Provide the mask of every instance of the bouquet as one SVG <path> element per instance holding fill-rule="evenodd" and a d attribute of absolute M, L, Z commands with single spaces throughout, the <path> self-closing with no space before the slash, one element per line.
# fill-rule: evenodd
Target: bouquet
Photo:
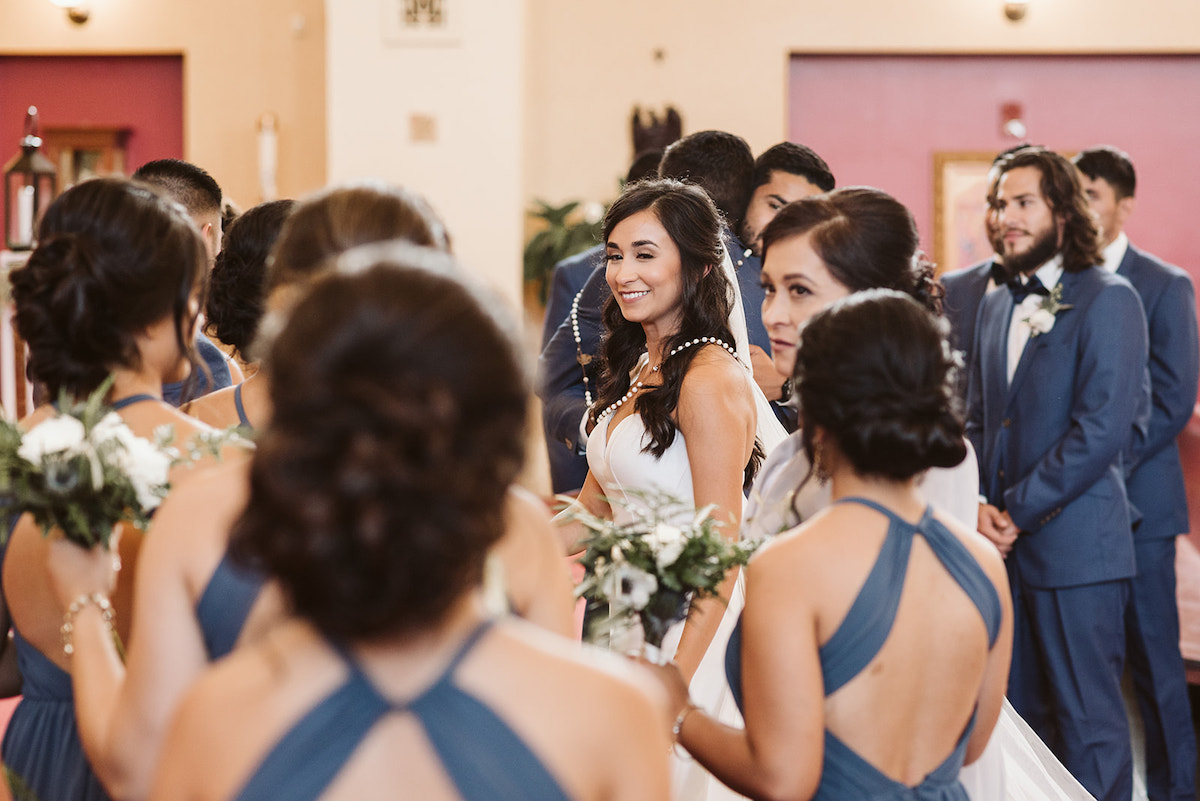
<path fill-rule="evenodd" d="M 578 560 L 585 569 L 585 576 L 576 589 L 576 596 L 609 604 L 614 624 L 639 622 L 642 630 L 644 654 L 652 661 L 661 661 L 662 642 L 670 626 L 687 618 L 691 600 L 715 596 L 718 587 L 732 568 L 746 564 L 759 543 L 730 543 L 719 534 L 721 524 L 712 517 L 714 504 L 699 510 L 661 491 L 637 492 L 639 503 L 623 503 L 634 518 L 625 525 L 591 515 L 575 503 L 567 517 L 580 522 L 587 532 L 582 542 L 585 548 Z"/>
<path fill-rule="evenodd" d="M 60 528 L 67 538 L 87 548 L 99 544 L 107 548 L 115 525 L 127 521 L 142 529 L 169 489 L 168 472 L 182 458 L 172 445 L 173 431 L 169 425 L 157 432 L 155 443 L 134 435 L 119 415 L 106 407 L 103 400 L 112 385 L 109 378 L 82 403 L 73 403 L 64 395 L 57 405 L 58 413 L 26 432 L 6 421 L 0 419 L 0 513 L 8 523 L 0 533 L 0 538 L 8 535 L 12 521 L 22 513 L 30 513 L 46 534 L 53 527 Z M 217 445 L 213 443 L 194 444 L 192 448 Z"/>

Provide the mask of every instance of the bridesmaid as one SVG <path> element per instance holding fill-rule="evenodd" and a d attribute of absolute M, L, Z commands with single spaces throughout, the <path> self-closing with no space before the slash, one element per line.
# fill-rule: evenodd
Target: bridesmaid
<path fill-rule="evenodd" d="M 830 482 L 833 504 L 796 529 L 775 537 L 756 555 L 745 571 L 745 608 L 726 653 L 729 682 L 746 722 L 743 730 L 724 726 L 690 704 L 680 671 L 667 667 L 660 672 L 675 697 L 677 740 L 722 782 L 751 798 L 883 799 L 918 798 L 934 801 L 967 801 L 958 770 L 979 757 L 1000 715 L 1011 653 L 1011 602 L 1002 558 L 987 540 L 923 499 L 915 478 L 927 469 L 959 464 L 965 453 L 945 326 L 904 293 L 874 290 L 855 294 L 813 317 L 801 332 L 795 369 L 805 451 L 817 475 Z"/>
<path fill-rule="evenodd" d="M 125 669 L 98 621 L 78 621 L 72 671 L 76 689 L 76 712 L 83 741 L 98 774 L 115 799 L 145 800 L 169 722 L 184 692 L 207 665 L 240 645 L 256 640 L 282 616 L 283 605 L 277 589 L 227 558 L 229 531 L 247 501 L 248 461 L 239 459 L 222 464 L 173 493 L 160 508 L 147 543 L 134 597 L 133 636 Z M 275 248 L 266 282 L 276 327 L 307 283 L 331 268 L 335 257 L 348 248 L 385 239 L 400 239 L 432 248 L 448 247 L 442 223 L 420 196 L 402 188 L 374 184 L 331 188 L 301 202 L 287 220 Z M 509 512 L 520 525 L 509 539 L 505 563 L 514 563 L 510 594 L 536 619 L 565 632 L 571 624 L 570 586 L 541 505 L 514 499 Z M 60 599 L 104 588 L 111 565 L 102 555 L 62 542 L 51 566 Z M 264 374 L 257 380 L 269 388 L 271 376 Z"/>
<path fill-rule="evenodd" d="M 111 374 L 114 381 L 109 399 L 134 434 L 151 440 L 159 426 L 171 426 L 181 443 L 208 428 L 162 401 L 163 380 L 180 373 L 180 363 L 195 362 L 191 350 L 207 270 L 205 246 L 193 223 L 173 205 L 122 179 L 97 179 L 74 186 L 51 204 L 40 227 L 37 247 L 26 266 L 11 275 L 16 327 L 29 348 L 29 373 L 56 399 L 62 391 L 75 400 L 84 399 Z M 57 543 L 44 537 L 30 516 L 18 520 L 3 552 L 2 591 L 11 616 L 24 693 L 3 738 L 3 759 L 16 798 L 34 795 L 42 801 L 98 801 L 107 797 L 84 756 L 74 718 L 71 676 L 72 658 L 66 653 L 60 628 L 71 618 L 78 629 L 95 629 L 111 644 L 111 628 L 91 590 L 111 591 L 115 629 L 124 642 L 129 642 L 132 578 L 141 540 L 141 533 L 127 527 L 120 539 L 120 556 L 127 569 L 114 586 L 97 587 L 61 598 L 54 594 L 46 568 Z M 28 429 L 54 414 L 52 407 L 41 407 L 21 423 Z M 176 468 L 170 477 L 173 485 L 183 480 L 187 468 Z"/>
<path fill-rule="evenodd" d="M 522 463 L 528 398 L 514 343 L 492 317 L 493 301 L 459 283 L 453 261 L 435 252 L 400 248 L 364 272 L 322 278 L 298 305 L 266 357 L 274 416 L 253 460 L 250 501 L 233 535 L 233 553 L 275 577 L 296 617 L 216 666 L 190 690 L 168 739 L 152 799 L 447 799 L 662 799 L 668 790 L 662 717 L 634 687 L 581 659 L 576 647 L 513 618 L 495 621 L 484 612 L 480 589 L 485 557 L 502 535 L 508 489 Z"/>
<path fill-rule="evenodd" d="M 187 413 L 219 429 L 238 425 L 250 431 L 262 425 L 269 416 L 262 379 L 256 380 L 257 361 L 249 354 L 265 307 L 265 278 L 268 258 L 284 224 L 296 204 L 291 200 L 277 200 L 258 205 L 238 216 L 223 234 L 223 245 L 210 276 L 206 326 L 208 334 L 232 349 L 232 354 L 241 365 L 246 378 L 238 384 L 210 393 L 187 404 L 184 408 Z"/>

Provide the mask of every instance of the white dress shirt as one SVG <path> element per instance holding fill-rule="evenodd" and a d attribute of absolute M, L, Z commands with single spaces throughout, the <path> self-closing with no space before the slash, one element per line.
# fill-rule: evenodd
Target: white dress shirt
<path fill-rule="evenodd" d="M 1027 321 L 1031 314 L 1040 307 L 1045 296 L 1030 294 L 1021 303 L 1014 306 L 1008 336 L 1007 365 L 1007 377 L 1010 385 L 1023 351 L 1030 337 L 1031 329 Z M 1047 289 L 1051 290 L 1058 284 L 1063 272 L 1061 255 L 1057 255 L 1037 269 L 1034 274 Z"/>
<path fill-rule="evenodd" d="M 1111 273 L 1115 273 L 1118 269 L 1126 254 L 1129 244 L 1128 236 L 1122 231 L 1111 243 L 1104 248 L 1102 252 L 1104 268 Z"/>

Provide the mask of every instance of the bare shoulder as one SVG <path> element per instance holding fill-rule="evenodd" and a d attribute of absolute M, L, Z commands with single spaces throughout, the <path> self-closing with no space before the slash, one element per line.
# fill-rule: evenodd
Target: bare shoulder
<path fill-rule="evenodd" d="M 778 581 L 785 585 L 797 584 L 806 576 L 817 581 L 824 572 L 822 559 L 830 553 L 840 551 L 835 528 L 837 507 L 826 507 L 802 523 L 768 540 L 756 551 L 747 568 L 747 582 L 754 580 L 760 587 L 763 583 Z"/>
<path fill-rule="evenodd" d="M 238 425 L 240 421 L 238 417 L 235 401 L 235 385 L 207 394 L 188 403 L 183 410 L 188 415 L 208 425 L 220 428 Z"/>
<path fill-rule="evenodd" d="M 679 402 L 680 424 L 684 424 L 687 417 L 701 411 L 706 412 L 714 411 L 719 412 L 719 419 L 726 425 L 739 418 L 752 422 L 755 413 L 749 375 L 745 367 L 722 348 L 716 345 L 708 345 L 701 349 L 690 364 L 680 389 Z"/>
<path fill-rule="evenodd" d="M 169 540 L 184 541 L 194 536 L 206 537 L 215 529 L 225 532 L 244 507 L 247 499 L 250 461 L 246 453 L 234 453 L 207 469 L 197 472 L 171 490 L 156 512 L 150 527 L 151 531 L 169 533 Z"/>
<path fill-rule="evenodd" d="M 717 344 L 708 344 L 699 348 L 686 373 L 681 392 L 696 391 L 720 391 L 748 394 L 747 370 L 735 357 Z"/>
<path fill-rule="evenodd" d="M 977 531 L 971 529 L 952 516 L 939 511 L 935 513 L 936 519 L 944 525 L 964 546 L 993 582 L 1001 586 L 1007 586 L 1007 574 L 1003 558 L 993 543 Z"/>
<path fill-rule="evenodd" d="M 568 680 L 562 687 L 570 691 L 577 718 L 587 718 L 586 710 L 593 710 L 598 719 L 612 717 L 615 721 L 623 718 L 612 713 L 619 710 L 648 709 L 665 714 L 667 699 L 658 682 L 645 668 L 628 658 L 606 650 L 555 635 L 525 621 L 510 618 L 499 627 L 502 634 L 518 647 L 526 658 L 537 661 L 546 675 L 540 685 L 548 691 L 559 685 L 557 678 Z"/>
<path fill-rule="evenodd" d="M 549 524 L 551 517 L 550 513 L 544 502 L 537 495 L 522 487 L 513 484 L 508 491 L 505 506 L 505 513 L 510 527 L 514 525 L 536 525 Z"/>

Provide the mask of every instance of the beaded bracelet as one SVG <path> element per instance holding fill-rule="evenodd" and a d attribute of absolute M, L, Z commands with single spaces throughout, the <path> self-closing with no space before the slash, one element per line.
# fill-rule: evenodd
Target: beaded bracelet
<path fill-rule="evenodd" d="M 673 741 L 677 743 L 679 738 L 682 726 L 685 720 L 689 714 L 699 709 L 697 705 L 689 700 L 685 706 L 677 716 L 672 727 Z"/>
<path fill-rule="evenodd" d="M 64 653 L 70 657 L 74 652 L 73 637 L 75 617 L 89 604 L 94 604 L 100 612 L 102 619 L 110 632 L 113 631 L 114 610 L 109 599 L 105 594 L 98 592 L 87 594 L 82 594 L 73 600 L 64 614 L 62 624 L 60 629 Z"/>

